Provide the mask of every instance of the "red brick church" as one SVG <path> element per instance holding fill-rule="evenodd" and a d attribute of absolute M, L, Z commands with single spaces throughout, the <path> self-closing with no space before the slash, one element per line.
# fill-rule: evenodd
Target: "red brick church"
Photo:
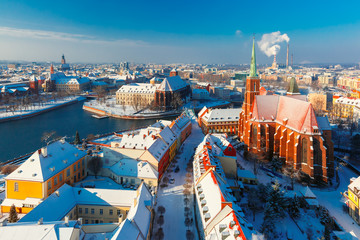
<path fill-rule="evenodd" d="M 333 144 L 331 138 L 331 129 L 327 117 L 316 117 L 314 110 L 311 103 L 307 102 L 305 97 L 298 92 L 298 88 L 295 80 L 291 80 L 287 96 L 271 95 L 262 95 L 260 89 L 260 79 L 257 74 L 256 70 L 255 47 L 255 41 L 253 44 L 250 74 L 246 81 L 246 89 L 244 102 L 242 110 L 239 120 L 239 135 L 250 151 L 261 152 L 259 151 L 269 152 L 284 160 L 286 166 L 299 170 L 308 175 L 313 180 L 328 182 L 329 178 L 333 177 L 334 173 L 334 167 Z"/>

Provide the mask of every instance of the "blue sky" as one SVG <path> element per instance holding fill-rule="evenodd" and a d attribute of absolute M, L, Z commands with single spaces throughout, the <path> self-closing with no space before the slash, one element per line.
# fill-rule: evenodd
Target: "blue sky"
<path fill-rule="evenodd" d="M 279 31 L 290 36 L 290 52 L 294 54 L 294 62 L 331 63 L 347 63 L 360 62 L 360 17 L 358 11 L 360 7 L 360 1 L 347 1 L 346 4 L 338 1 L 232 1 L 186 1 L 136 1 L 132 0 L 124 1 L 116 0 L 36 1 L 0 0 L 0 60 L 59 61 L 63 52 L 69 62 L 116 62 L 120 61 L 166 63 L 249 63 L 251 48 L 251 37 L 254 32 L 259 42 L 263 34 Z M 257 49 L 258 63 L 271 63 L 273 57 L 269 57 Z M 278 62 L 285 62 L 286 42 L 278 43 L 281 48 L 278 54 Z"/>

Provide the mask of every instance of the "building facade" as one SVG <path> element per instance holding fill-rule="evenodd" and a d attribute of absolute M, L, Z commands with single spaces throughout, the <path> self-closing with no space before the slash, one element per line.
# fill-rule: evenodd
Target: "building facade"
<path fill-rule="evenodd" d="M 212 133 L 219 133 L 238 134 L 238 126 L 239 116 L 242 109 L 209 109 L 205 107 L 198 113 L 198 123 L 201 128 L 205 134 Z"/>
<path fill-rule="evenodd" d="M 86 165 L 85 160 L 86 152 L 79 150 L 63 140 L 60 140 L 40 149 L 33 154 L 16 170 L 5 178 L 6 190 L 6 198 L 1 205 L 1 212 L 9 212 L 11 205 L 15 205 L 17 212 L 22 213 L 28 213 L 42 201 L 54 192 L 65 183 L 72 184 L 83 179 L 86 175 L 85 168 Z"/>
<path fill-rule="evenodd" d="M 255 45 L 253 45 L 250 75 L 247 79 L 246 88 L 245 99 L 239 121 L 239 135 L 250 151 L 268 153 L 271 155 L 276 155 L 284 161 L 285 165 L 300 171 L 310 176 L 311 180 L 315 180 L 328 182 L 330 178 L 334 176 L 334 168 L 333 145 L 331 138 L 331 129 L 327 118 L 317 118 L 311 103 L 304 101 L 301 95 L 296 94 L 285 96 L 271 95 L 259 96 L 260 80 L 256 72 Z"/>

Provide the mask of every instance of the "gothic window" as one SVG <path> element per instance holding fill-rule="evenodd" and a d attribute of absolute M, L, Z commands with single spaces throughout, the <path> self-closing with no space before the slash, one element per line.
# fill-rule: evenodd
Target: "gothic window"
<path fill-rule="evenodd" d="M 308 139 L 304 138 L 302 140 L 302 148 L 301 153 L 302 151 L 301 158 L 301 162 L 303 163 L 307 163 L 307 153 L 308 145 L 307 140 Z"/>
<path fill-rule="evenodd" d="M 267 147 L 266 146 L 266 135 L 265 126 L 261 125 L 260 131 L 261 137 L 260 141 L 262 142 L 260 142 L 261 148 Z"/>
<path fill-rule="evenodd" d="M 321 165 L 322 165 L 322 152 L 320 148 L 320 143 L 318 139 L 314 138 L 314 164 Z"/>
<path fill-rule="evenodd" d="M 253 124 L 252 127 L 252 139 L 251 144 L 252 142 L 252 147 L 257 147 L 257 143 L 256 145 L 257 139 L 257 128 L 256 124 Z"/>

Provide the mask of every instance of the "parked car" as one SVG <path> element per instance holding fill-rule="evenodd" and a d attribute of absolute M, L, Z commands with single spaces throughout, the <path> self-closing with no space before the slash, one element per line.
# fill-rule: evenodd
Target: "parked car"
<path fill-rule="evenodd" d="M 179 170 L 179 166 L 177 166 L 174 171 L 175 173 L 179 172 L 180 168 Z"/>
<path fill-rule="evenodd" d="M 175 180 L 174 178 L 170 179 L 169 182 L 170 184 L 174 184 Z"/>

